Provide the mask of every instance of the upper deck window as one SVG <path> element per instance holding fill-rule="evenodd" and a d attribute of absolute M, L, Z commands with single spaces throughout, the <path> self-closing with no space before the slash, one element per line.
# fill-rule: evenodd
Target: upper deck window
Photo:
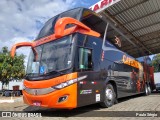
<path fill-rule="evenodd" d="M 78 19 L 79 21 L 81 10 L 83 8 L 76 8 L 78 9 L 73 9 L 62 13 L 57 15 L 54 17 L 48 20 L 43 27 L 39 33 L 36 39 L 37 40 L 44 37 L 48 36 L 52 34 L 54 34 L 54 27 L 56 23 L 57 20 L 64 17 L 70 17 L 76 19 Z"/>
<path fill-rule="evenodd" d="M 100 16 L 97 16 L 99 15 L 89 10 L 84 10 L 82 14 L 81 20 L 80 21 L 93 30 L 101 34 L 102 39 L 103 37 L 103 36 L 107 23 L 100 18 Z"/>
<path fill-rule="evenodd" d="M 47 21 L 44 26 L 39 33 L 39 34 L 36 39 L 37 40 L 44 37 L 48 36 L 52 34 L 54 34 L 54 27 L 56 23 L 57 20 L 64 17 L 70 17 L 76 19 L 80 21 L 93 30 L 101 34 L 102 39 L 103 37 L 104 31 L 106 26 L 106 22 L 105 22 L 98 16 L 99 15 L 95 13 L 88 9 L 82 8 L 77 8 L 75 9 L 71 9 L 73 10 L 66 11 L 60 14 L 59 14 L 52 18 Z M 69 25 L 66 27 L 70 27 L 73 25 Z"/>

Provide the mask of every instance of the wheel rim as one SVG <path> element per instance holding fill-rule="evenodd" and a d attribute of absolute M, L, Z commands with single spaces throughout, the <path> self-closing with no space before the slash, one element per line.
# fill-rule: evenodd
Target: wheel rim
<path fill-rule="evenodd" d="M 147 95 L 148 94 L 148 90 L 146 85 L 145 90 Z"/>
<path fill-rule="evenodd" d="M 106 89 L 106 96 L 107 100 L 111 101 L 113 98 L 113 93 L 111 89 Z"/>
<path fill-rule="evenodd" d="M 148 87 L 148 91 L 151 92 L 151 89 L 149 85 Z"/>

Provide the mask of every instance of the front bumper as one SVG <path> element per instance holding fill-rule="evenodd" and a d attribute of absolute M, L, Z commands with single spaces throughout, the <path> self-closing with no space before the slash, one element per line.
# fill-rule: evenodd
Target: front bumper
<path fill-rule="evenodd" d="M 76 83 L 74 84 L 73 84 L 65 88 L 58 90 L 54 90 L 56 91 L 43 95 L 32 95 L 28 93 L 24 90 L 23 91 L 23 95 L 24 103 L 28 104 L 29 105 L 35 105 L 35 102 L 39 102 L 40 104 L 38 106 L 50 108 L 61 108 L 72 109 L 77 107 L 77 83 Z M 59 98 L 63 96 L 67 96 L 67 99 L 61 102 L 58 102 Z"/>

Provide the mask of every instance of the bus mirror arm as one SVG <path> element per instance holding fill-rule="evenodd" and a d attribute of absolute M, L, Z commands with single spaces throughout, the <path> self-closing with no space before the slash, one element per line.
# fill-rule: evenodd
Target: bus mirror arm
<path fill-rule="evenodd" d="M 34 56 L 34 62 L 38 60 L 38 54 L 34 47 L 32 47 L 32 49 Z"/>
<path fill-rule="evenodd" d="M 16 50 L 17 49 L 21 47 L 28 46 L 30 46 L 32 49 L 35 56 L 35 60 L 39 59 L 38 58 L 38 56 L 37 52 L 34 47 L 34 44 L 30 42 L 20 42 L 22 43 L 18 43 L 13 46 L 12 46 L 10 54 L 12 58 L 14 58 Z"/>
<path fill-rule="evenodd" d="M 101 35 L 97 32 L 92 30 L 87 26 L 79 21 L 73 18 L 69 17 L 64 17 L 60 19 L 56 22 L 55 27 L 55 37 L 58 38 L 59 38 L 65 35 L 65 33 L 67 33 L 70 28 L 71 30 L 76 31 L 81 30 L 86 31 L 91 34 L 97 37 L 98 37 Z M 66 29 L 66 27 L 69 23 L 70 24 L 76 25 L 76 26 Z"/>

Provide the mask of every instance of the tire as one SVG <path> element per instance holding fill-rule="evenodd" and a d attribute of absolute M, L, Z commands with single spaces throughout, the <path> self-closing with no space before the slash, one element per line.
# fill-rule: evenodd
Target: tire
<path fill-rule="evenodd" d="M 144 95 L 147 96 L 149 95 L 149 93 L 147 84 L 145 84 L 145 91 Z"/>
<path fill-rule="evenodd" d="M 149 84 L 147 88 L 148 88 L 148 95 L 152 94 L 151 93 L 151 88 Z"/>
<path fill-rule="evenodd" d="M 107 108 L 112 106 L 112 104 L 113 106 L 116 101 L 116 96 L 113 86 L 111 84 L 107 84 L 105 89 L 104 96 L 104 101 L 101 103 L 100 104 L 101 106 Z M 108 94 L 108 95 L 107 96 L 107 94 Z"/>

